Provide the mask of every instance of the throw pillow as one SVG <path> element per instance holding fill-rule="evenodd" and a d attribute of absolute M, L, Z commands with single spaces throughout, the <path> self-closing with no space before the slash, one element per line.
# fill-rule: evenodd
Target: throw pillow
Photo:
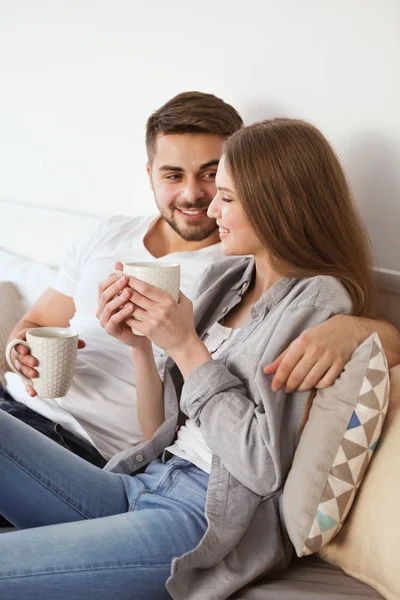
<path fill-rule="evenodd" d="M 378 442 L 388 404 L 389 390 L 389 379 L 386 359 L 378 335 L 373 334 L 357 348 L 342 374 L 331 387 L 318 391 L 295 453 L 293 464 L 284 487 L 282 503 L 284 521 L 291 540 L 299 557 L 317 552 L 337 534 L 343 523 L 353 502 L 370 460 Z"/>
<path fill-rule="evenodd" d="M 23 308 L 16 288 L 11 282 L 0 282 L 0 382 L 5 386 L 5 380 L 4 375 L 9 369 L 8 365 L 5 358 L 5 350 L 10 332 L 19 319 L 23 316 Z"/>
<path fill-rule="evenodd" d="M 337 537 L 320 552 L 320 556 L 325 560 L 343 569 L 347 574 L 368 584 L 389 600 L 398 600 L 400 595 L 399 551 L 400 523 L 399 501 L 400 495 L 400 364 L 390 370 L 390 403 L 379 447 L 368 471 L 350 515 Z"/>

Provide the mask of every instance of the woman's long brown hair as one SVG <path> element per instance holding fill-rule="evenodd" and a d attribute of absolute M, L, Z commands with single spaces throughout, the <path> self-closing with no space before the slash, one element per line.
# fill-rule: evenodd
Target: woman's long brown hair
<path fill-rule="evenodd" d="M 320 275 L 330 275 L 339 279 L 349 292 L 352 302 L 354 315 L 371 317 L 375 315 L 376 299 L 377 294 L 373 276 L 369 239 L 361 219 L 354 206 L 344 172 L 334 151 L 323 135 L 313 126 L 305 121 L 282 118 L 278 118 L 250 125 L 232 135 L 224 144 L 226 164 L 245 214 L 268 253 L 274 267 L 293 277 L 299 278 Z"/>

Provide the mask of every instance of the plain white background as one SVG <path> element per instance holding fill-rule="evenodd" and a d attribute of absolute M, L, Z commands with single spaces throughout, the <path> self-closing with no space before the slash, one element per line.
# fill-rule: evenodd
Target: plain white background
<path fill-rule="evenodd" d="M 153 213 L 154 207 L 145 172 L 144 125 L 149 114 L 178 92 L 193 89 L 218 94 L 237 108 L 247 123 L 273 116 L 303 117 L 318 126 L 334 145 L 344 165 L 372 237 L 379 267 L 398 270 L 400 260 L 400 0 L 107 0 L 0 0 L 0 201 L 4 219 L 7 211 L 17 211 L 21 229 L 29 231 L 31 213 L 24 206 L 41 206 L 99 215 Z M 16 236 L 18 231 L 2 231 L 0 241 Z"/>

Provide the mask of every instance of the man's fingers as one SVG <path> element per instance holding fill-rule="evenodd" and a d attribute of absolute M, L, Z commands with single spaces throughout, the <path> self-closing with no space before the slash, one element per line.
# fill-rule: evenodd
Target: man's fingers
<path fill-rule="evenodd" d="M 343 366 L 341 364 L 335 363 L 318 382 L 318 383 L 313 386 L 318 389 L 322 389 L 331 386 L 339 376 L 343 370 Z"/>
<path fill-rule="evenodd" d="M 292 344 L 287 350 L 287 352 L 280 364 L 276 372 L 271 385 L 273 391 L 277 391 L 283 387 L 286 383 L 289 377 L 296 366 L 303 356 L 304 350 L 298 346 Z"/>
<path fill-rule="evenodd" d="M 36 396 L 37 395 L 35 390 L 34 389 L 32 385 L 28 384 L 27 384 L 25 388 L 28 394 L 32 397 Z"/>
<path fill-rule="evenodd" d="M 264 366 L 263 370 L 265 374 L 274 374 L 278 368 L 287 352 L 287 350 L 286 350 L 280 354 L 273 362 L 269 364 Z"/>
<path fill-rule="evenodd" d="M 313 368 L 305 369 L 304 375 L 301 381 L 296 381 L 294 386 L 291 391 L 294 389 L 298 389 L 300 391 L 305 391 L 309 390 L 317 385 L 318 383 L 324 376 L 330 368 L 332 364 L 331 359 L 322 357 L 314 364 Z"/>
<path fill-rule="evenodd" d="M 16 353 L 21 356 L 23 355 L 27 355 L 29 352 L 28 348 L 25 345 L 19 344 L 14 347 Z"/>
<path fill-rule="evenodd" d="M 36 370 L 32 368 L 26 366 L 20 365 L 20 368 L 18 369 L 23 375 L 29 379 L 33 379 L 33 378 L 37 377 L 38 374 Z"/>
<path fill-rule="evenodd" d="M 33 367 L 37 366 L 37 359 L 30 354 L 28 353 L 21 354 L 16 352 L 13 352 L 12 358 L 15 363 L 18 362 L 18 363 L 29 367 Z M 26 347 L 19 345 L 16 347 L 21 347 L 28 351 Z"/>

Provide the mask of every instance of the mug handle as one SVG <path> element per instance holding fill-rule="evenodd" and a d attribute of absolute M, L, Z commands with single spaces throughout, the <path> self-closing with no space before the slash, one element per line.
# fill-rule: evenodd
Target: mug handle
<path fill-rule="evenodd" d="M 24 376 L 15 366 L 12 361 L 11 357 L 11 353 L 13 349 L 16 345 L 21 344 L 27 347 L 30 352 L 31 350 L 29 345 L 26 341 L 18 339 L 13 339 L 7 346 L 5 354 L 7 362 L 10 367 L 12 371 L 19 375 L 26 384 L 33 385 L 32 380 Z"/>

